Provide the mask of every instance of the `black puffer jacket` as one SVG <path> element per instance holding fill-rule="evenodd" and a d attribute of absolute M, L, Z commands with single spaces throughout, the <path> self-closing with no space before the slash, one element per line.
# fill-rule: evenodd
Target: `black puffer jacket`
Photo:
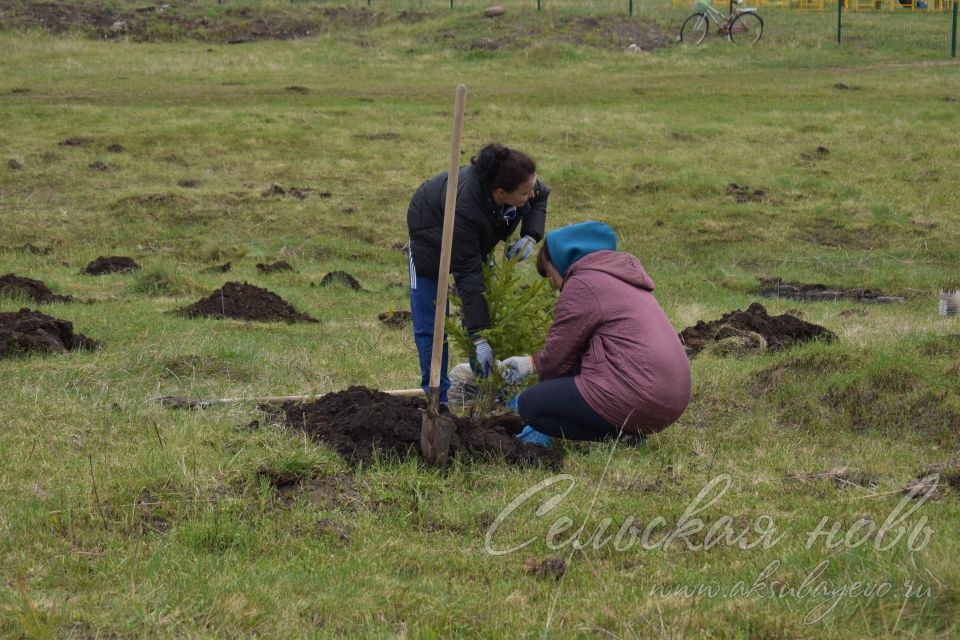
<path fill-rule="evenodd" d="M 463 303 L 464 324 L 470 332 L 489 327 L 489 313 L 483 296 L 484 288 L 482 269 L 485 259 L 498 242 L 506 240 L 520 225 L 520 236 L 532 236 L 539 242 L 544 236 L 547 202 L 550 189 L 537 179 L 534 188 L 534 196 L 517 210 L 517 216 L 509 225 L 503 218 L 490 190 L 482 184 L 472 165 L 460 167 L 450 271 L 454 276 L 458 293 Z M 423 182 L 413 195 L 408 209 L 407 220 L 413 261 L 418 276 L 438 277 L 447 177 L 446 171 Z"/>

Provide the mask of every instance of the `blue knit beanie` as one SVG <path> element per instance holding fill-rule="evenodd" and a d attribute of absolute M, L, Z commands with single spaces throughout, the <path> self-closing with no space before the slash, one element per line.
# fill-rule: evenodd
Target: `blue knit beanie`
<path fill-rule="evenodd" d="M 566 226 L 547 232 L 546 241 L 551 261 L 561 275 L 565 277 L 567 270 L 579 259 L 591 253 L 602 250 L 616 250 L 616 235 L 611 227 L 603 223 L 595 221 L 588 221 Z"/>

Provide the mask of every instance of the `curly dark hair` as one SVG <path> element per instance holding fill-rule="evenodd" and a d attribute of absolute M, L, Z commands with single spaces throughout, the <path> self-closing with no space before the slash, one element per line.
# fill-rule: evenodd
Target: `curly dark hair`
<path fill-rule="evenodd" d="M 479 150 L 476 156 L 471 158 L 471 164 L 478 172 L 481 179 L 491 190 L 499 188 L 510 193 L 536 172 L 536 163 L 530 156 L 520 151 L 497 144 L 488 144 Z"/>

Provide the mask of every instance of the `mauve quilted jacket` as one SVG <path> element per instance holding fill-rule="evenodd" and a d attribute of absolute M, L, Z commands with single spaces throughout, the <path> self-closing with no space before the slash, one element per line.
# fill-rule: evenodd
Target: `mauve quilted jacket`
<path fill-rule="evenodd" d="M 654 284 L 637 258 L 627 253 L 605 250 L 592 253 L 576 261 L 567 271 L 544 348 L 532 356 L 540 381 L 566 376 L 579 363 L 575 384 L 587 403 L 608 422 L 630 432 L 655 433 L 679 419 L 688 404 L 691 392 L 691 376 L 689 362 L 678 336 L 653 294 Z"/>

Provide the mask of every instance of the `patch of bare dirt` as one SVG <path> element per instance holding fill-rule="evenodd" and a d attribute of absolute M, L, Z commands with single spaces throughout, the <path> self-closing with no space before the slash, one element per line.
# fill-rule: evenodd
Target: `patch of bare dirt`
<path fill-rule="evenodd" d="M 344 271 L 336 271 L 327 273 L 322 279 L 319 286 L 343 285 L 347 286 L 355 291 L 364 291 L 363 287 L 355 277 Z"/>
<path fill-rule="evenodd" d="M 909 481 L 902 493 L 909 495 L 914 499 L 920 499 L 928 495 L 931 500 L 939 500 L 946 496 L 950 490 L 960 490 L 960 465 L 956 462 L 934 463 L 918 473 L 915 478 Z"/>
<path fill-rule="evenodd" d="M 663 32 L 654 24 L 638 18 L 618 16 L 575 16 L 562 18 L 559 22 L 559 39 L 577 45 L 590 45 L 610 49 L 624 49 L 632 44 L 645 51 L 649 51 L 668 46 L 676 40 L 670 35 Z"/>
<path fill-rule="evenodd" d="M 23 308 L 16 312 L 0 312 L 0 357 L 7 357 L 34 352 L 48 352 L 59 353 L 71 350 L 94 350 L 102 347 L 101 343 L 73 331 L 73 326 L 71 322 L 54 318 L 27 308 Z"/>
<path fill-rule="evenodd" d="M 421 459 L 420 446 L 421 420 L 425 402 L 422 398 L 397 397 L 366 387 L 354 386 L 344 391 L 328 394 L 308 404 L 287 403 L 280 407 L 267 409 L 269 419 L 278 419 L 293 429 L 300 430 L 315 440 L 329 445 L 352 464 L 369 463 L 376 457 L 403 459 L 411 458 Z M 515 436 L 523 426 L 519 417 L 511 414 L 478 420 L 453 417 L 458 429 L 451 443 L 451 456 L 466 460 L 489 460 L 500 455 L 509 464 L 525 465 L 533 463 L 557 468 L 562 460 L 562 454 L 553 449 L 520 443 Z"/>
<path fill-rule="evenodd" d="M 179 314 L 191 317 L 229 318 L 256 321 L 283 321 L 288 323 L 303 322 L 320 322 L 310 316 L 297 311 L 278 295 L 265 289 L 243 282 L 228 282 L 208 296 L 180 310 Z"/>
<path fill-rule="evenodd" d="M 257 263 L 256 267 L 258 271 L 264 274 L 268 274 L 287 271 L 291 272 L 295 270 L 293 268 L 288 262 L 281 260 L 269 264 L 263 263 Z"/>
<path fill-rule="evenodd" d="M 177 185 L 183 188 L 195 188 L 199 187 L 201 183 L 200 180 L 194 179 L 182 179 L 177 181 Z"/>
<path fill-rule="evenodd" d="M 102 275 L 112 273 L 139 271 L 141 268 L 132 258 L 123 256 L 113 256 L 109 257 L 101 256 L 88 264 L 84 269 L 84 273 L 91 275 Z"/>
<path fill-rule="evenodd" d="M 737 203 L 756 202 L 762 202 L 766 201 L 768 197 L 768 193 L 766 189 L 760 188 L 752 189 L 746 185 L 740 185 L 736 183 L 730 183 L 727 188 L 727 195 L 732 195 Z"/>
<path fill-rule="evenodd" d="M 37 303 L 73 302 L 73 296 L 55 294 L 41 281 L 8 273 L 0 278 L 0 295 L 15 296 L 24 296 Z"/>
<path fill-rule="evenodd" d="M 59 143 L 58 142 L 59 146 L 68 147 L 76 147 L 87 146 L 93 143 L 95 141 L 91 138 L 85 137 L 72 137 L 64 140 Z"/>
<path fill-rule="evenodd" d="M 760 303 L 753 303 L 745 311 L 737 310 L 723 315 L 720 319 L 708 322 L 700 321 L 694 326 L 686 328 L 678 335 L 689 356 L 696 355 L 710 343 L 727 338 L 754 334 L 762 337 L 766 348 L 772 350 L 781 349 L 812 340 L 832 341 L 836 338 L 835 334 L 821 326 L 807 322 L 788 314 L 771 317 Z"/>
<path fill-rule="evenodd" d="M 862 228 L 849 228 L 840 221 L 822 217 L 811 221 L 801 222 L 796 225 L 797 238 L 804 241 L 824 246 L 853 249 L 870 249 L 883 248 L 889 244 L 889 234 L 882 230 L 870 227 Z"/>
<path fill-rule="evenodd" d="M 7 249 L 14 251 L 36 255 L 49 255 L 53 252 L 53 248 L 49 247 L 40 247 L 29 242 L 22 245 L 4 247 Z"/>
<path fill-rule="evenodd" d="M 126 151 L 126 150 L 122 145 L 118 144 L 111 144 L 105 149 L 111 153 L 122 153 Z"/>
<path fill-rule="evenodd" d="M 877 480 L 872 476 L 864 472 L 844 466 L 839 466 L 825 472 L 805 474 L 801 473 L 789 475 L 787 479 L 807 484 L 819 481 L 828 481 L 838 488 L 849 488 L 853 487 L 872 488 L 877 486 Z"/>
<path fill-rule="evenodd" d="M 812 162 L 825 159 L 829 156 L 829 149 L 823 146 L 819 146 L 811 152 L 801 152 L 800 157 L 803 162 Z"/>
<path fill-rule="evenodd" d="M 257 476 L 266 480 L 277 492 L 281 500 L 289 505 L 300 496 L 306 496 L 309 501 L 326 509 L 331 509 L 339 507 L 355 508 L 360 501 L 360 494 L 356 491 L 354 478 L 346 474 L 330 475 L 313 472 L 304 472 L 297 470 L 275 469 L 262 465 L 257 471 Z"/>
<path fill-rule="evenodd" d="M 777 277 L 760 277 L 759 295 L 770 298 L 784 298 L 801 301 L 828 301 L 851 300 L 860 302 L 879 303 L 891 303 L 902 302 L 906 299 L 901 296 L 886 295 L 880 289 L 860 288 L 843 288 L 819 284 L 811 284 L 787 282 Z"/>
<path fill-rule="evenodd" d="M 395 311 L 389 311 L 378 314 L 378 319 L 385 325 L 396 328 L 402 328 L 407 326 L 412 323 L 412 315 L 410 311 L 404 310 L 399 310 Z"/>
<path fill-rule="evenodd" d="M 553 556 L 540 560 L 532 556 L 526 559 L 523 566 L 523 572 L 528 575 L 531 575 L 540 579 L 550 579 L 559 581 L 565 573 L 566 569 L 566 563 L 559 557 Z"/>
<path fill-rule="evenodd" d="M 24 167 L 20 162 L 15 159 L 9 159 L 7 163 L 8 168 L 14 171 L 18 171 Z"/>
<path fill-rule="evenodd" d="M 260 193 L 262 198 L 278 197 L 293 197 L 297 199 L 303 200 L 310 194 L 317 191 L 315 188 L 307 187 L 287 187 L 275 183 Z M 330 197 L 325 192 L 320 197 Z"/>

